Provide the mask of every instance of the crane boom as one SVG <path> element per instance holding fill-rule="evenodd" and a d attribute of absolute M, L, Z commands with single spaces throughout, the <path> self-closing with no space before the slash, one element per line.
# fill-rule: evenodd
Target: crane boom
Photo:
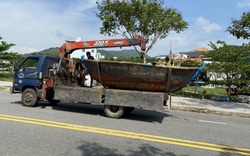
<path fill-rule="evenodd" d="M 74 51 L 80 49 L 84 49 L 99 48 L 103 48 L 118 47 L 122 47 L 135 45 L 139 45 L 143 51 L 146 49 L 146 40 L 144 40 L 142 36 L 139 35 L 131 39 L 126 38 L 114 39 L 95 40 L 89 41 L 84 41 L 74 42 L 76 41 L 70 42 L 65 42 L 61 47 L 59 50 L 59 52 L 58 56 L 60 57 L 65 56 L 66 58 L 70 58 L 70 54 Z"/>

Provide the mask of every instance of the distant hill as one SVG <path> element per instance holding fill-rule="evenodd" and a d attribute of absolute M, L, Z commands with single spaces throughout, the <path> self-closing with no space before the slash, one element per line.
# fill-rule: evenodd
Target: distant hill
<path fill-rule="evenodd" d="M 112 57 L 124 58 L 137 57 L 139 56 L 137 52 L 135 50 L 131 49 L 132 50 L 123 50 L 113 51 L 109 50 L 111 51 L 103 50 L 98 50 L 98 52 L 100 52 L 103 56 L 104 54 L 105 58 L 114 58 Z"/>
<path fill-rule="evenodd" d="M 58 53 L 59 47 L 53 47 L 55 48 L 51 48 L 36 52 L 34 52 L 30 54 L 24 54 L 27 55 L 47 55 L 57 57 L 58 55 Z"/>
<path fill-rule="evenodd" d="M 133 49 L 129 50 L 116 50 L 118 51 L 106 50 L 101 49 L 97 51 L 101 53 L 101 54 L 105 56 L 105 58 L 111 58 L 116 57 L 121 58 L 138 57 L 138 53 L 134 50 Z M 26 55 L 46 55 L 53 56 L 57 57 L 58 55 L 58 53 L 59 47 L 54 47 L 52 48 L 47 49 L 37 52 L 36 52 L 29 54 Z M 146 57 L 149 58 L 149 56 Z"/>

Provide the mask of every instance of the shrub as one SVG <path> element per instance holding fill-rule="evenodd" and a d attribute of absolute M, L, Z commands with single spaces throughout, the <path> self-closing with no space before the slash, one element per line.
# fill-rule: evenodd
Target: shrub
<path fill-rule="evenodd" d="M 0 73 L 0 80 L 3 81 L 12 81 L 13 79 L 14 73 L 10 72 L 6 73 Z"/>

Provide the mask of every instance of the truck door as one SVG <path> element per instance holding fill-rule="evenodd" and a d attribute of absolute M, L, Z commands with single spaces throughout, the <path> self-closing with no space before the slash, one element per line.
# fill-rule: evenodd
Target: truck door
<path fill-rule="evenodd" d="M 39 57 L 28 57 L 23 61 L 15 73 L 14 78 L 14 84 L 16 84 L 16 86 L 14 86 L 16 91 L 21 89 L 21 88 L 25 86 L 34 87 L 40 87 L 41 83 L 39 67 Z"/>

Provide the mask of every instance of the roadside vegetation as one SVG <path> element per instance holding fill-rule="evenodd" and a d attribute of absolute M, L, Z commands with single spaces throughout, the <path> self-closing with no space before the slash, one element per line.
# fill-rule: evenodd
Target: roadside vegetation
<path fill-rule="evenodd" d="M 226 90 L 224 89 L 226 88 L 209 88 L 201 86 L 195 87 L 197 86 L 187 86 L 189 87 L 185 87 L 181 90 L 171 94 L 171 95 L 185 97 L 195 98 L 204 99 L 211 99 L 212 96 L 217 95 L 226 96 L 227 94 Z"/>
<path fill-rule="evenodd" d="M 15 73 L 9 72 L 7 73 L 0 73 L 0 81 L 12 81 L 13 79 L 13 74 Z"/>

